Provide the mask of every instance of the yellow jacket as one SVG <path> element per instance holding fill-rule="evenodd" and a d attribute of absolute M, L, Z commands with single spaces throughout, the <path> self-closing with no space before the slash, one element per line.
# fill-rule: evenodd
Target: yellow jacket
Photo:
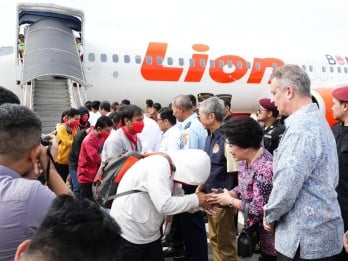
<path fill-rule="evenodd" d="M 58 154 L 56 162 L 60 164 L 68 164 L 68 159 L 70 151 L 76 131 L 75 129 L 70 131 L 70 128 L 65 124 L 61 124 L 57 129 L 57 134 L 56 134 L 58 142 Z"/>

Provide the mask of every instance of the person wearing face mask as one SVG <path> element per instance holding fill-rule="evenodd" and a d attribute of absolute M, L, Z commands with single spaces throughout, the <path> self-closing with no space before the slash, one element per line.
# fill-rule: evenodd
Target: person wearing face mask
<path fill-rule="evenodd" d="M 102 155 L 102 159 L 101 168 L 103 168 L 110 159 L 120 154 L 130 151 L 135 151 L 142 152 L 142 147 L 141 142 L 137 134 L 141 133 L 144 127 L 144 119 L 143 110 L 139 107 L 135 105 L 122 105 L 122 110 L 120 110 L 121 118 L 120 123 L 121 127 L 115 131 L 114 130 L 106 140 L 103 146 Z"/>
<path fill-rule="evenodd" d="M 85 129 L 90 127 L 90 124 L 88 120 L 89 120 L 89 113 L 87 108 L 82 106 L 79 108 L 80 114 L 80 123 L 79 125 L 80 129 Z"/>
<path fill-rule="evenodd" d="M 84 197 L 93 200 L 92 188 L 92 184 L 101 162 L 100 149 L 103 144 L 105 140 L 109 135 L 113 125 L 112 120 L 107 116 L 102 116 L 98 118 L 98 119 L 94 128 L 86 137 L 82 142 L 78 161 L 77 176 L 81 189 L 80 193 L 81 197 Z"/>
<path fill-rule="evenodd" d="M 57 128 L 57 134 L 56 134 L 58 142 L 58 154 L 56 162 L 57 171 L 59 172 L 63 180 L 66 181 L 68 174 L 69 174 L 68 159 L 73 140 L 75 136 L 79 129 L 80 121 L 80 111 L 72 107 L 68 113 L 68 119 Z"/>

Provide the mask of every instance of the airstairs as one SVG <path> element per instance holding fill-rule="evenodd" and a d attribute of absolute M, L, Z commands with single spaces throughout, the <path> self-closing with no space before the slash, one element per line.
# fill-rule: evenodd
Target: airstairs
<path fill-rule="evenodd" d="M 42 122 L 43 128 L 43 133 L 48 133 L 54 130 L 56 125 L 60 120 L 62 112 L 72 107 L 78 108 L 79 106 L 83 105 L 86 99 L 85 89 L 88 84 L 86 82 L 82 64 L 76 47 L 74 32 L 82 33 L 83 13 L 77 10 L 71 9 L 50 4 L 31 4 L 20 4 L 18 7 L 18 26 L 24 26 L 25 30 L 25 50 L 23 59 L 20 63 L 21 76 L 20 80 L 24 90 L 23 104 L 34 110 L 39 116 Z"/>

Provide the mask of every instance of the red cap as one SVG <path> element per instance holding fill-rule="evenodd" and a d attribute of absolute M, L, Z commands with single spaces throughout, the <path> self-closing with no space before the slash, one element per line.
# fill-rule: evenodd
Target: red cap
<path fill-rule="evenodd" d="M 338 100 L 346 102 L 348 102 L 348 87 L 343 87 L 335 89 L 332 93 L 333 97 L 337 99 Z"/>
<path fill-rule="evenodd" d="M 265 99 L 261 99 L 259 102 L 260 105 L 267 110 L 272 111 L 278 111 L 277 108 L 273 102 L 271 102 L 271 100 L 267 98 L 263 98 Z"/>

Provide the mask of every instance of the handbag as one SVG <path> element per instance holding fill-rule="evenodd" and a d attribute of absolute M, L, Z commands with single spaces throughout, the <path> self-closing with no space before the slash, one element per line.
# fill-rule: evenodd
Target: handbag
<path fill-rule="evenodd" d="M 249 208 L 247 207 L 244 217 L 245 223 L 243 228 L 239 234 L 237 241 L 237 252 L 238 256 L 245 258 L 248 257 L 252 257 L 252 256 L 255 251 L 255 249 L 259 242 L 260 241 L 259 236 L 258 228 L 260 224 L 260 222 L 257 223 L 250 227 L 247 227 L 246 225 L 248 218 L 248 216 Z"/>

